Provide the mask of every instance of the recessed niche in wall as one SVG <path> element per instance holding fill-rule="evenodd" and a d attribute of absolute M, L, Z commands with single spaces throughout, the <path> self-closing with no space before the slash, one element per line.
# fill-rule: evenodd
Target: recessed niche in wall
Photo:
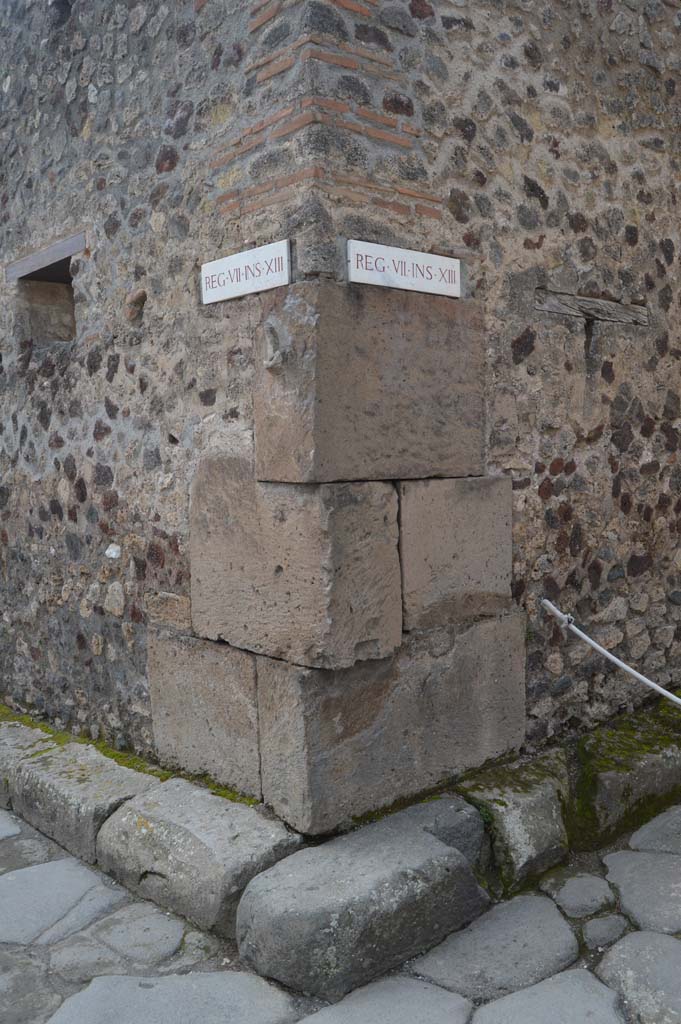
<path fill-rule="evenodd" d="M 24 328 L 36 345 L 72 341 L 76 334 L 75 305 L 70 265 L 72 256 L 85 248 L 85 233 L 81 232 L 55 243 L 8 266 L 6 270 L 7 282 L 17 282 L 17 315 L 24 323 Z"/>

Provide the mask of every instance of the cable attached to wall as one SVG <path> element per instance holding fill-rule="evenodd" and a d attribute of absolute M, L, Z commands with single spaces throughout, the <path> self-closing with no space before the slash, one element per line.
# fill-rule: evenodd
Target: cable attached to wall
<path fill-rule="evenodd" d="M 541 604 L 559 623 L 564 632 L 568 630 L 578 637 L 608 660 L 619 668 L 676 705 L 681 706 L 681 699 L 637 671 L 609 652 L 576 626 L 571 615 L 563 613 L 547 599 L 542 599 Z"/>

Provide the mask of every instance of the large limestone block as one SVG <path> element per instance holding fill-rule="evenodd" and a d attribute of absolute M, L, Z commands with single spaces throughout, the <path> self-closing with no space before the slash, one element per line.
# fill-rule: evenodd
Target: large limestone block
<path fill-rule="evenodd" d="M 461 853 L 408 822 L 386 820 L 296 854 L 253 879 L 245 890 L 237 912 L 237 934 L 240 956 L 260 974 L 275 979 L 296 990 L 332 1000 L 392 969 L 408 958 L 440 941 L 447 933 L 472 921 L 486 908 L 490 900 L 476 881 L 470 865 Z"/>
<path fill-rule="evenodd" d="M 475 301 L 318 281 L 296 284 L 263 297 L 263 317 L 256 348 L 256 384 L 254 398 L 257 471 L 258 479 L 297 482 L 481 475 L 483 471 L 484 411 L 484 349 L 481 308 Z"/>
<path fill-rule="evenodd" d="M 21 817 L 81 859 L 91 863 L 95 863 L 97 835 L 102 824 L 125 801 L 159 784 L 157 778 L 121 766 L 92 747 L 76 743 L 69 743 L 62 747 L 56 746 L 22 760 L 17 766 L 10 781 L 12 807 Z"/>
<path fill-rule="evenodd" d="M 105 823 L 98 836 L 97 857 L 102 868 L 131 890 L 189 919 L 201 927 L 229 935 L 233 932 L 237 903 L 243 890 L 252 877 L 299 848 L 301 839 L 276 820 L 269 820 L 257 809 L 224 799 L 181 779 L 172 779 L 125 805 Z"/>
<path fill-rule="evenodd" d="M 256 681 L 254 656 L 221 643 L 196 639 L 164 630 L 150 630 L 148 637 L 148 657 L 147 664 L 155 746 L 161 763 L 197 774 L 208 773 L 212 778 L 245 794 L 259 798 L 261 794 Z"/>
<path fill-rule="evenodd" d="M 455 774 L 518 748 L 523 743 L 525 722 L 524 647 L 524 615 L 513 614 L 477 623 L 457 634 L 442 630 L 428 634 L 412 634 L 393 658 L 337 672 L 311 670 L 269 659 L 257 659 L 263 797 L 276 813 L 304 833 L 322 834 L 368 811 L 418 793 Z"/>
<path fill-rule="evenodd" d="M 394 486 L 384 483 L 345 483 L 306 487 L 255 482 L 250 460 L 224 456 L 208 456 L 201 462 L 192 484 L 190 542 L 192 582 L 192 621 L 195 634 L 212 639 L 221 638 L 234 646 L 305 665 L 333 668 L 353 665 L 357 660 L 383 658 L 394 650 L 401 641 L 401 586 L 398 551 L 397 498 Z"/>
<path fill-rule="evenodd" d="M 512 514 L 511 478 L 490 478 L 404 481 L 400 483 L 400 550 L 403 578 L 404 628 L 408 630 L 445 624 L 453 619 L 496 613 L 508 608 L 511 598 L 512 538 L 511 518 Z"/>

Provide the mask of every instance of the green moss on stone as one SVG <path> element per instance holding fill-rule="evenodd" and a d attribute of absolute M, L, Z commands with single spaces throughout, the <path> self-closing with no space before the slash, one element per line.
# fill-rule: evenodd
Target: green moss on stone
<path fill-rule="evenodd" d="M 218 783 L 208 775 L 193 775 L 179 771 L 170 771 L 152 763 L 130 751 L 113 749 L 104 740 L 92 741 L 65 731 L 59 731 L 42 722 L 36 721 L 28 715 L 16 713 L 0 702 L 0 723 L 15 722 L 41 731 L 56 746 L 64 746 L 69 743 L 78 743 L 94 747 L 99 753 L 120 765 L 135 771 L 154 776 L 163 782 L 174 777 L 180 777 L 209 790 L 224 799 L 252 806 L 257 805 L 260 801 Z M 50 753 L 50 748 L 40 747 L 27 756 L 37 757 Z"/>

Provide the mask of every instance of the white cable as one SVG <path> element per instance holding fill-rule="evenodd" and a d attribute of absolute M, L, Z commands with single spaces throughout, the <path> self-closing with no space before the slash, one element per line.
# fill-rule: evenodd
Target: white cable
<path fill-rule="evenodd" d="M 681 699 L 635 670 L 613 655 L 575 626 L 573 616 L 563 613 L 548 600 L 542 598 L 541 605 L 560 622 L 562 629 L 567 629 L 577 636 L 607 659 L 625 672 L 632 676 L 670 701 L 681 707 Z"/>

